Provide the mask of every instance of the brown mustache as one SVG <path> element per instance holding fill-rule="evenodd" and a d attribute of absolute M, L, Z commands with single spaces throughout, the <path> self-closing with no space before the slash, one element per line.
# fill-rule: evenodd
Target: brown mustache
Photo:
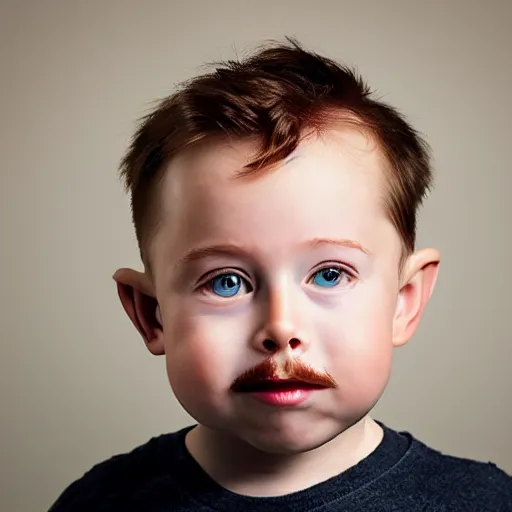
<path fill-rule="evenodd" d="M 284 366 L 284 370 L 286 373 L 286 379 L 281 379 L 278 375 L 279 366 L 275 360 L 268 358 L 258 365 L 248 370 L 239 376 L 233 383 L 231 387 L 231 391 L 238 392 L 244 391 L 253 386 L 266 381 L 278 380 L 283 381 L 296 381 L 316 386 L 328 388 L 337 388 L 337 384 L 331 375 L 327 372 L 321 373 L 318 372 L 300 359 L 295 359 L 287 360 Z"/>

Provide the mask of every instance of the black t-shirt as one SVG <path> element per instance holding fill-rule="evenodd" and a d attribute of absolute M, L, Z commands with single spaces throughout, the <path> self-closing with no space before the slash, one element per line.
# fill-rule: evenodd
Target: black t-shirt
<path fill-rule="evenodd" d="M 399 433 L 385 427 L 383 440 L 374 452 L 352 468 L 324 482 L 301 491 L 278 497 L 256 498 L 239 495 L 225 489 L 212 480 L 191 456 L 185 446 L 185 435 L 193 426 L 155 438 L 129 453 L 117 456 L 96 466 L 77 481 L 68 487 L 49 512 L 100 512 L 125 511 L 164 512 L 275 512 L 364 512 L 456 512 L 512 512 L 512 479 L 494 465 L 447 456 L 426 446 L 407 433 Z"/>

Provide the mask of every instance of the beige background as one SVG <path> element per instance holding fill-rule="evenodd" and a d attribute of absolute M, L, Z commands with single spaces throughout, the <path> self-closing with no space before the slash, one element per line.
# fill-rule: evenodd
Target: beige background
<path fill-rule="evenodd" d="M 429 140 L 436 154 L 437 186 L 421 216 L 419 243 L 440 247 L 444 258 L 438 287 L 414 342 L 397 352 L 392 381 L 375 415 L 397 429 L 408 429 L 425 442 L 456 455 L 492 461 L 512 473 L 511 334 L 512 172 L 510 166 L 512 103 L 512 3 L 508 1 L 335 1 L 218 1 L 14 1 L 1 0 L 0 31 L 1 72 L 0 291 L 1 510 L 29 512 L 47 509 L 63 489 L 97 462 L 146 441 L 150 436 L 179 428 L 190 421 L 177 404 L 167 384 L 163 359 L 150 357 L 122 311 L 111 276 L 117 266 L 140 266 L 126 198 L 116 177 L 116 167 L 138 117 L 147 112 L 152 101 L 171 92 L 174 83 L 195 74 L 205 61 L 230 57 L 268 38 L 296 35 L 306 45 L 358 67 L 384 99 L 398 105 Z"/>

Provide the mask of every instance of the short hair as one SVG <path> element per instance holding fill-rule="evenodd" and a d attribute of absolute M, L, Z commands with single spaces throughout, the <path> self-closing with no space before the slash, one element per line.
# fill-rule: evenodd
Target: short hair
<path fill-rule="evenodd" d="M 295 150 L 306 134 L 327 130 L 339 118 L 366 132 L 375 140 L 382 155 L 387 180 L 383 198 L 386 212 L 402 240 L 402 257 L 411 253 L 415 247 L 417 211 L 432 184 L 429 146 L 395 108 L 373 98 L 373 91 L 353 69 L 304 48 L 294 39 L 288 38 L 285 42 L 274 42 L 260 48 L 244 59 L 219 62 L 212 72 L 198 76 L 181 84 L 175 93 L 159 102 L 156 108 L 142 119 L 120 166 L 120 173 L 131 199 L 132 218 L 142 259 L 147 267 L 147 248 L 158 220 L 160 198 L 158 190 L 168 164 L 177 154 L 199 142 L 225 135 L 232 139 L 257 138 L 260 142 L 259 152 L 245 168 L 243 173 L 255 173 L 283 160 Z"/>

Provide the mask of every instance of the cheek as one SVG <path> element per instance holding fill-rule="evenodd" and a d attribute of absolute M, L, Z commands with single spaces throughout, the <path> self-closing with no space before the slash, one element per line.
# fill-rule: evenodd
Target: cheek
<path fill-rule="evenodd" d="M 244 333 L 242 329 L 244 322 L 226 315 L 201 314 L 192 307 L 182 304 L 181 308 L 174 310 L 174 314 L 168 316 L 165 323 L 166 363 L 169 381 L 177 398 L 187 408 L 215 404 L 237 376 L 243 368 L 240 366 L 243 361 L 238 349 L 244 345 Z"/>
<path fill-rule="evenodd" d="M 359 297 L 347 297 L 348 301 L 343 301 L 339 310 L 335 328 L 330 332 L 337 332 L 338 336 L 331 336 L 329 346 L 329 358 L 332 363 L 332 371 L 346 401 L 357 403 L 375 403 L 383 392 L 390 374 L 393 348 L 392 341 L 392 328 L 395 302 L 392 294 L 368 290 L 367 293 L 361 293 Z"/>

